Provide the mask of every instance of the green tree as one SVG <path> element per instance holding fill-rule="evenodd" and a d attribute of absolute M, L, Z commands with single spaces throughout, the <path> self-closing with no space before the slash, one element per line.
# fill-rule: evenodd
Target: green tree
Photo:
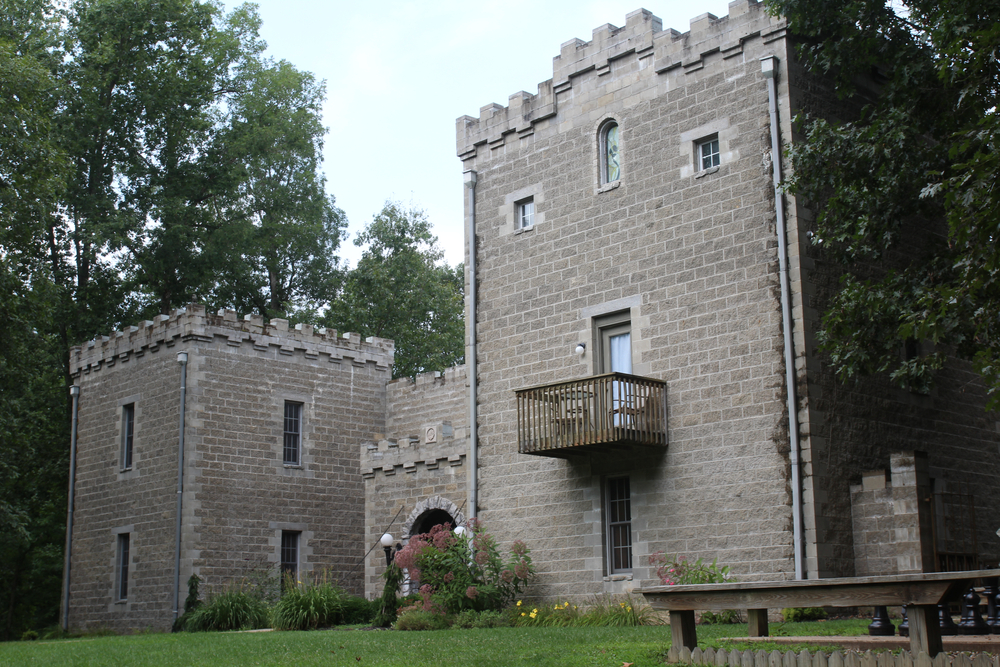
<path fill-rule="evenodd" d="M 790 152 L 794 172 L 789 189 L 811 203 L 817 213 L 815 242 L 846 271 L 826 310 L 820 339 L 841 379 L 886 371 L 898 385 L 925 390 L 949 353 L 970 359 L 990 390 L 992 408 L 1000 407 L 1000 242 L 1000 191 L 996 188 L 1000 119 L 996 112 L 1000 90 L 1000 6 L 959 0 L 920 0 L 886 4 L 883 0 L 858 0 L 842 3 L 817 3 L 810 0 L 769 0 L 770 9 L 787 17 L 790 29 L 800 41 L 799 53 L 807 67 L 832 79 L 846 106 L 855 105 L 858 111 L 848 123 L 802 118 L 805 137 Z M 865 97 L 857 93 L 862 80 L 878 94 Z"/>
<path fill-rule="evenodd" d="M 260 21 L 253 5 L 243 5 L 225 18 L 217 3 L 204 0 L 76 0 L 68 4 L 41 0 L 0 0 L 0 257 L 0 470 L 0 639 L 16 638 L 23 629 L 55 623 L 59 605 L 66 502 L 69 437 L 69 346 L 149 315 L 229 290 L 265 313 L 272 302 L 285 309 L 309 307 L 309 300 L 335 291 L 339 268 L 334 256 L 344 219 L 317 174 L 322 129 L 318 117 L 323 87 L 285 63 L 275 65 L 261 59 Z M 259 263 L 267 282 L 226 286 L 225 259 L 269 257 L 275 261 Z M 284 163 L 290 176 L 268 180 L 267 170 Z M 255 123 L 275 127 L 267 142 L 249 126 Z"/>
<path fill-rule="evenodd" d="M 237 93 L 229 100 L 229 125 L 219 138 L 228 160 L 241 165 L 229 214 L 240 222 L 219 237 L 227 249 L 214 301 L 242 312 L 255 311 L 269 318 L 300 309 L 315 310 L 326 305 L 326 299 L 339 289 L 342 274 L 337 253 L 346 223 L 345 215 L 325 192 L 325 180 L 320 173 L 324 133 L 321 116 L 326 87 L 309 73 L 299 71 L 287 62 L 251 62 L 237 76 Z"/>
<path fill-rule="evenodd" d="M 464 361 L 464 270 L 461 264 L 453 268 L 441 263 L 442 255 L 424 212 L 414 209 L 405 209 L 397 203 L 387 202 L 382 210 L 355 240 L 356 245 L 366 247 L 356 267 L 348 272 L 341 298 L 334 302 L 325 318 L 325 324 L 338 330 L 394 339 L 396 344 L 394 377 L 411 377 L 422 372 L 446 368 Z"/>

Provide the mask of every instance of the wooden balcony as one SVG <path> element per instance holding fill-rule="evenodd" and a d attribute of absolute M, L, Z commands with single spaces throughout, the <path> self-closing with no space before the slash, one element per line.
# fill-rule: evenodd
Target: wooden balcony
<path fill-rule="evenodd" d="M 667 443 L 666 418 L 666 382 L 620 373 L 610 373 L 556 384 L 531 387 L 516 391 L 518 418 L 518 445 L 520 453 L 563 458 L 582 453 L 613 450 L 619 447 L 665 447 Z"/>

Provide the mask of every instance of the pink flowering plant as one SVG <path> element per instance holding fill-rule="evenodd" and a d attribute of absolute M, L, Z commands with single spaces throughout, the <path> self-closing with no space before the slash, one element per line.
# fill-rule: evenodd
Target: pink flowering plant
<path fill-rule="evenodd" d="M 656 567 L 657 575 L 663 585 L 675 585 L 717 583 L 722 583 L 733 579 L 728 566 L 719 566 L 716 559 L 709 564 L 704 562 L 700 557 L 694 561 L 687 560 L 684 556 L 667 557 L 663 552 L 658 552 L 649 556 L 649 565 Z"/>
<path fill-rule="evenodd" d="M 481 522 L 473 519 L 467 524 L 471 534 L 467 537 L 461 537 L 453 533 L 449 524 L 436 525 L 429 533 L 412 536 L 407 546 L 395 555 L 395 564 L 408 570 L 411 579 L 419 581 L 420 610 L 452 614 L 468 609 L 479 611 L 501 609 L 510 604 L 534 574 L 529 550 L 523 541 L 515 541 L 506 555 L 502 554 L 494 537 L 486 531 Z"/>

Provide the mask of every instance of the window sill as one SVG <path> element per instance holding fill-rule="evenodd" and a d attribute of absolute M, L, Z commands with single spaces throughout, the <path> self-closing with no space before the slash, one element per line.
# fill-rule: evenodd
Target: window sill
<path fill-rule="evenodd" d="M 633 581 L 633 573 L 618 573 L 606 576 L 602 579 L 606 582 L 621 581 Z"/>
<path fill-rule="evenodd" d="M 717 172 L 720 170 L 720 166 L 716 166 L 696 173 L 694 176 L 695 179 L 699 179 Z"/>
<path fill-rule="evenodd" d="M 294 464 L 284 463 L 283 466 L 284 469 L 297 470 L 301 470 L 305 468 L 302 464 Z"/>
<path fill-rule="evenodd" d="M 534 225 L 530 225 L 530 226 L 520 228 L 516 230 L 515 231 L 515 235 L 516 235 L 533 231 L 534 227 Z"/>
<path fill-rule="evenodd" d="M 620 179 L 613 182 L 605 184 L 601 186 L 597 190 L 597 194 L 599 194 L 613 190 L 618 188 L 622 184 Z"/>

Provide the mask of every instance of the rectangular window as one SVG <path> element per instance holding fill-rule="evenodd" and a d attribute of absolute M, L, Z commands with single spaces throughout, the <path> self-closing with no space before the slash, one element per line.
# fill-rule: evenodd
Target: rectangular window
<path fill-rule="evenodd" d="M 518 229 L 525 229 L 533 226 L 535 207 L 532 197 L 517 204 L 517 213 Z"/>
<path fill-rule="evenodd" d="M 609 573 L 632 572 L 632 549 L 631 526 L 630 491 L 629 477 L 607 479 L 606 498 L 607 560 Z"/>
<path fill-rule="evenodd" d="M 720 165 L 720 160 L 719 141 L 717 137 L 699 142 L 697 152 L 700 163 L 700 170 L 705 170 Z"/>
<path fill-rule="evenodd" d="M 286 401 L 284 407 L 283 463 L 287 465 L 301 465 L 301 460 L 302 403 Z"/>
<path fill-rule="evenodd" d="M 116 595 L 118 601 L 125 601 L 128 597 L 128 582 L 130 555 L 130 533 L 123 533 L 118 535 L 117 540 L 117 549 L 116 562 L 117 566 L 116 581 Z"/>
<path fill-rule="evenodd" d="M 280 563 L 282 578 L 282 586 L 286 580 L 289 576 L 293 581 L 297 579 L 299 552 L 299 543 L 300 533 L 295 531 L 281 531 Z"/>
<path fill-rule="evenodd" d="M 120 465 L 122 470 L 128 470 L 132 468 L 133 458 L 135 409 L 135 403 L 130 403 L 122 406 L 121 449 L 121 458 Z"/>

